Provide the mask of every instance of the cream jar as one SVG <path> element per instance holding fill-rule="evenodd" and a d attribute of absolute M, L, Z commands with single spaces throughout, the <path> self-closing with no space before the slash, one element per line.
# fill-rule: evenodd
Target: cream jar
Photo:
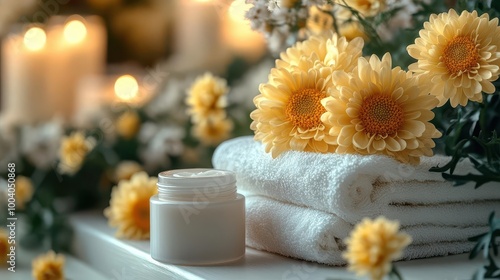
<path fill-rule="evenodd" d="M 245 253 L 245 199 L 243 195 L 237 193 L 235 173 L 229 171 L 210 169 L 180 169 L 162 172 L 158 176 L 158 194 L 150 198 L 150 222 L 151 255 L 153 259 L 167 263 L 189 265 L 208 265 L 233 261 L 242 257 Z"/>

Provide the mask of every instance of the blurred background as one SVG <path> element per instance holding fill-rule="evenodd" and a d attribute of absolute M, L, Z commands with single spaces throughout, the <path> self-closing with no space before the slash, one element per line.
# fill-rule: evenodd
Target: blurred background
<path fill-rule="evenodd" d="M 20 242 L 23 246 L 64 250 L 69 243 L 71 234 L 66 214 L 81 209 L 103 209 L 108 205 L 113 186 L 142 170 L 153 176 L 164 170 L 193 167 L 211 167 L 211 154 L 220 142 L 231 137 L 251 134 L 249 113 L 253 110 L 253 97 L 258 94 L 258 85 L 265 81 L 273 62 L 261 33 L 252 31 L 244 13 L 251 7 L 241 0 L 0 0 L 0 207 L 6 210 L 9 174 L 16 174 L 16 211 L 23 215 L 26 227 Z M 194 118 L 193 111 L 215 110 L 218 119 Z M 186 102 L 190 92 L 199 97 L 190 105 Z M 8 164 L 15 165 L 14 172 L 7 170 Z M 2 217 L 8 211 L 0 211 Z"/>

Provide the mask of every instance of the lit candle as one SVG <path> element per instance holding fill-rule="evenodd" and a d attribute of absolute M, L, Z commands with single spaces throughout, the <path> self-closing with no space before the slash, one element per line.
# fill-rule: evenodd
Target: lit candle
<path fill-rule="evenodd" d="M 67 119 L 73 118 L 76 107 L 76 100 L 77 88 L 80 82 L 86 77 L 100 75 L 104 72 L 105 62 L 106 35 L 103 23 L 98 17 L 89 17 L 73 16 L 66 18 L 60 16 L 51 18 L 49 22 L 49 28 L 48 35 L 50 51 L 50 60 L 47 71 L 50 73 L 47 79 L 49 93 L 54 112 L 60 114 Z"/>
<path fill-rule="evenodd" d="M 139 86 L 137 80 L 133 76 L 129 75 L 123 75 L 116 80 L 114 87 L 115 94 L 119 101 L 130 103 L 135 103 L 140 99 L 139 94 Z"/>
<path fill-rule="evenodd" d="M 175 55 L 171 60 L 174 68 L 180 72 L 187 72 L 200 69 L 216 71 L 224 71 L 220 68 L 225 68 L 225 64 L 230 58 L 221 41 L 221 21 L 220 12 L 222 11 L 221 0 L 179 0 L 176 24 L 177 28 L 175 42 Z"/>
<path fill-rule="evenodd" d="M 47 39 L 45 31 L 38 27 L 30 27 L 23 35 L 17 34 L 13 34 L 7 37 L 3 42 L 2 55 L 2 111 L 4 116 L 15 122 L 26 123 L 33 123 L 43 121 L 49 119 L 51 113 L 47 101 L 44 64 L 46 64 L 47 49 L 46 45 Z"/>
<path fill-rule="evenodd" d="M 262 34 L 251 29 L 250 25 L 250 21 L 245 18 L 245 13 L 253 6 L 250 4 L 246 4 L 244 0 L 234 0 L 227 10 L 227 12 L 223 22 L 223 38 L 225 43 L 231 50 L 234 54 L 239 55 L 251 61 L 259 59 L 263 55 L 266 50 L 265 40 L 262 35 Z"/>

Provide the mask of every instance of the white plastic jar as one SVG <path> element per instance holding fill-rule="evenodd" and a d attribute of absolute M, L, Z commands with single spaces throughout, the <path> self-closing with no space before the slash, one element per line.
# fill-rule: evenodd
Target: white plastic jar
<path fill-rule="evenodd" d="M 192 265 L 208 265 L 233 261 L 242 257 L 245 253 L 245 199 L 243 195 L 237 193 L 235 173 L 229 171 L 210 169 L 180 169 L 162 172 L 158 176 L 158 194 L 150 198 L 151 240 L 151 257 L 159 261 L 173 264 Z"/>

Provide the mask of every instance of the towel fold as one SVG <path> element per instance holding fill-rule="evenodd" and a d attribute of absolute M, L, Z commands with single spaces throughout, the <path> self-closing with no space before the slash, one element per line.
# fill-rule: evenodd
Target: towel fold
<path fill-rule="evenodd" d="M 364 217 L 375 217 L 380 215 L 399 220 L 402 225 L 416 225 L 425 224 L 459 226 L 481 225 L 492 210 L 500 213 L 500 183 L 487 183 L 476 190 L 472 184 L 457 187 L 453 187 L 451 182 L 445 181 L 440 173 L 428 172 L 429 168 L 447 163 L 450 159 L 444 156 L 422 157 L 421 164 L 415 166 L 401 163 L 391 158 L 379 155 L 325 154 L 291 151 L 285 153 L 275 159 L 265 152 L 262 144 L 253 140 L 249 135 L 224 142 L 216 149 L 212 161 L 216 168 L 235 171 L 237 175 L 238 188 L 286 202 L 313 208 L 334 214 L 351 224 L 357 223 Z M 466 174 L 473 171 L 471 163 L 465 160 L 457 165 L 456 174 Z"/>
<path fill-rule="evenodd" d="M 262 196 L 245 193 L 246 199 L 247 218 L 246 222 L 247 230 L 247 245 L 258 249 L 280 254 L 286 256 L 333 265 L 345 265 L 341 252 L 345 247 L 343 241 L 349 234 L 354 226 L 334 214 L 281 202 Z M 487 227 L 464 227 L 417 225 L 404 227 L 401 229 L 413 237 L 413 242 L 404 252 L 401 259 L 410 259 L 462 253 L 470 250 L 474 244 L 467 241 L 467 238 L 487 231 Z"/>

